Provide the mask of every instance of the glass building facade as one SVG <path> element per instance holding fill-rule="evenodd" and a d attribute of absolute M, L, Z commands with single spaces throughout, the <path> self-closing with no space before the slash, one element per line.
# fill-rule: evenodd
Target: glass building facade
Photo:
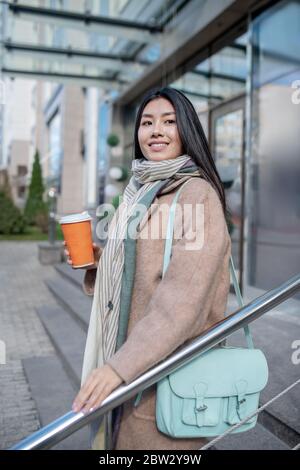
<path fill-rule="evenodd" d="M 249 36 L 246 31 L 220 50 L 198 64 L 191 70 L 175 81 L 171 85 L 185 93 L 192 102 L 197 112 L 207 138 L 221 178 L 225 188 L 228 208 L 230 212 L 229 226 L 232 243 L 232 251 L 235 265 L 240 274 L 240 282 L 242 282 L 244 263 L 245 217 L 245 146 L 246 133 L 245 124 L 246 95 L 247 81 L 249 77 L 249 71 L 247 59 L 247 44 Z"/>
<path fill-rule="evenodd" d="M 300 105 L 293 100 L 294 91 L 293 84 L 300 76 L 300 1 L 282 1 L 256 18 L 252 25 L 252 84 L 251 97 L 252 111 L 250 145 L 251 150 L 249 217 L 250 218 L 248 255 L 249 261 L 249 283 L 267 289 L 282 282 L 298 272 L 300 265 Z"/>

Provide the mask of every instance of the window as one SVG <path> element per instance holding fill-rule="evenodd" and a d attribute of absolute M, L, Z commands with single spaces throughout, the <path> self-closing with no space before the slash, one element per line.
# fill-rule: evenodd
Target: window
<path fill-rule="evenodd" d="M 18 177 L 21 177 L 26 175 L 27 173 L 27 166 L 25 165 L 18 165 L 17 169 L 17 173 Z"/>
<path fill-rule="evenodd" d="M 62 155 L 61 132 L 61 115 L 59 111 L 58 111 L 51 120 L 49 124 L 49 150 L 50 158 L 49 165 L 50 163 L 49 172 L 49 178 L 48 183 L 55 186 L 59 194 L 61 190 L 61 182 L 62 160 Z"/>

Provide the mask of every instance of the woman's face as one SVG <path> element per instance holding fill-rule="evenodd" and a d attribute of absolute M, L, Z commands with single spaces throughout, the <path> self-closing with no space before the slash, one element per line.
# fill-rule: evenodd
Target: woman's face
<path fill-rule="evenodd" d="M 182 155 L 182 144 L 180 139 L 176 122 L 176 116 L 174 106 L 166 99 L 161 97 L 152 100 L 144 107 L 138 132 L 138 139 L 141 150 L 147 160 L 158 161 L 177 158 L 178 156 Z"/>

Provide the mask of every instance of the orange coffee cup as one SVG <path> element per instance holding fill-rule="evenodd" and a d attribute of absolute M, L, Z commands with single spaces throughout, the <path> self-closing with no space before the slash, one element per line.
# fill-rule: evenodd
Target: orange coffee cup
<path fill-rule="evenodd" d="M 60 220 L 60 222 L 63 234 L 69 253 L 74 268 L 78 268 L 87 267 L 94 264 L 94 257 L 91 224 L 92 217 L 87 212 L 82 212 L 82 213 L 63 216 Z"/>

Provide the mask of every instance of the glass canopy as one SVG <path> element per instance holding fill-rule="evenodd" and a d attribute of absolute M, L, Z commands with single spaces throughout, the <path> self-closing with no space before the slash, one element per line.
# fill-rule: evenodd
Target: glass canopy
<path fill-rule="evenodd" d="M 205 60 L 173 82 L 172 86 L 185 92 L 199 111 L 212 105 L 218 104 L 234 96 L 245 93 L 247 74 L 246 45 L 247 47 L 247 35 L 246 33 L 234 41 L 230 46 L 225 47 Z"/>
<path fill-rule="evenodd" d="M 186 8 L 190 0 L 10 0 L 1 2 L 2 18 L 0 58 L 1 72 L 3 76 L 30 78 L 67 84 L 72 83 L 87 87 L 96 86 L 117 96 L 147 74 L 153 64 L 162 58 L 163 36 L 169 24 L 177 14 Z M 246 46 L 245 37 L 241 37 L 232 44 L 202 62 L 171 84 L 203 104 L 217 103 L 244 89 L 246 74 Z M 199 0 L 199 8 L 203 0 Z"/>
<path fill-rule="evenodd" d="M 105 89 L 121 91 L 133 81 L 137 80 L 153 62 L 160 58 L 160 40 L 166 26 L 175 14 L 189 2 L 182 0 L 28 0 L 15 1 L 1 1 L 2 15 L 1 44 L 1 67 L 2 75 L 26 77 L 66 83 L 76 83 L 85 86 L 100 86 Z"/>

